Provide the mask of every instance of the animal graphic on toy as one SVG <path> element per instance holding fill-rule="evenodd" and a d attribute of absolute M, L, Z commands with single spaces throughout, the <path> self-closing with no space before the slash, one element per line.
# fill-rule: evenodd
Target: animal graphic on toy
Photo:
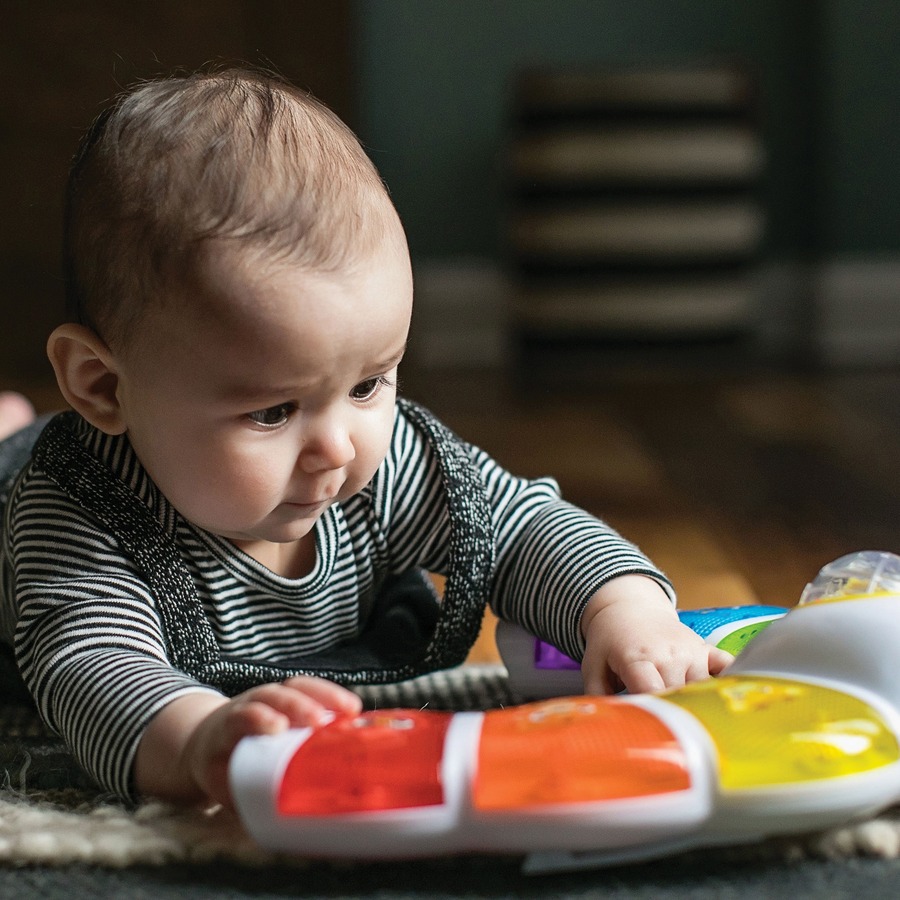
<path fill-rule="evenodd" d="M 739 655 L 721 677 L 652 695 L 583 696 L 576 666 L 520 632 L 498 632 L 498 642 L 514 686 L 537 701 L 498 710 L 456 713 L 390 709 L 367 712 L 319 727 L 242 740 L 231 759 L 230 780 L 238 812 L 251 835 L 269 849 L 321 857 L 392 858 L 479 851 L 529 853 L 553 862 L 554 855 L 586 854 L 591 864 L 652 857 L 693 847 L 748 841 L 770 835 L 825 828 L 900 803 L 900 689 L 895 660 L 900 641 L 900 556 L 869 550 L 831 562 L 806 589 L 797 607 L 718 608 L 682 613 L 684 621 L 706 639 Z"/>

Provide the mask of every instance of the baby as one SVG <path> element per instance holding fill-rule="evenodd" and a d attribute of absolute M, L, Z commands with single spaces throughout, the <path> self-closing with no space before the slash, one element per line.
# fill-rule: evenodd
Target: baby
<path fill-rule="evenodd" d="M 414 290 L 404 232 L 384 185 L 353 134 L 326 108 L 287 84 L 255 72 L 227 71 L 151 81 L 122 96 L 87 132 L 72 168 L 65 209 L 68 321 L 50 335 L 48 353 L 70 411 L 52 419 L 10 487 L 0 553 L 0 636 L 14 648 L 19 670 L 42 716 L 101 785 L 123 796 L 230 802 L 226 765 L 241 737 L 319 723 L 330 714 L 356 714 L 361 701 L 346 685 L 401 678 L 460 662 L 476 635 L 484 604 L 581 660 L 587 692 L 656 690 L 717 674 L 731 659 L 678 623 L 669 582 L 638 550 L 602 522 L 560 499 L 555 481 L 517 479 L 480 450 L 459 440 L 422 408 L 397 398 L 397 372 L 407 341 Z M 449 575 L 443 601 L 428 591 L 421 570 Z"/>

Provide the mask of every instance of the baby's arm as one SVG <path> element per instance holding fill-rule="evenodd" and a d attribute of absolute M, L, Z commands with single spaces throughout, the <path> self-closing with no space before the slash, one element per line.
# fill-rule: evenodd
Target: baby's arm
<path fill-rule="evenodd" d="M 292 727 L 312 726 L 326 721 L 330 713 L 355 715 L 362 709 L 359 697 L 348 690 L 324 679 L 303 676 L 288 679 L 283 683 L 259 686 L 231 699 L 208 692 L 186 694 L 172 701 L 151 720 L 139 744 L 134 767 L 135 788 L 139 794 L 177 801 L 201 801 L 206 799 L 230 805 L 231 799 L 227 776 L 230 756 L 239 740 L 245 736 L 277 733 Z"/>
<path fill-rule="evenodd" d="M 585 690 L 590 693 L 611 693 L 624 688 L 633 693 L 659 690 L 702 679 L 722 671 L 733 659 L 731 654 L 707 644 L 701 637 L 680 622 L 670 599 L 657 582 L 643 575 L 624 575 L 606 582 L 588 602 L 581 620 L 581 627 L 586 643 L 582 666 Z"/>

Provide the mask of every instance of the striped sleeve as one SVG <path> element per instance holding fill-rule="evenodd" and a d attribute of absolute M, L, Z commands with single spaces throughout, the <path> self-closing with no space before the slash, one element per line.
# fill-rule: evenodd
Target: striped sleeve
<path fill-rule="evenodd" d="M 31 475 L 27 490 L 19 495 L 8 535 L 10 551 L 14 559 L 18 623 L 14 636 L 19 668 L 46 724 L 61 735 L 81 765 L 106 789 L 124 797 L 133 797 L 131 773 L 140 738 L 150 719 L 165 705 L 185 693 L 209 690 L 170 666 L 152 596 L 110 539 L 99 531 L 73 503 L 39 475 Z"/>
<path fill-rule="evenodd" d="M 500 555 L 492 596 L 493 608 L 499 617 L 516 623 L 558 647 L 571 657 L 581 660 L 585 646 L 580 623 L 585 606 L 593 594 L 607 581 L 625 574 L 642 574 L 656 579 L 674 600 L 674 594 L 667 579 L 638 549 L 605 523 L 581 509 L 558 498 L 531 509 L 519 503 L 510 508 L 503 551 Z"/>
<path fill-rule="evenodd" d="M 500 618 L 520 625 L 579 660 L 585 651 L 579 623 L 587 601 L 606 581 L 624 574 L 644 574 L 658 581 L 674 601 L 674 593 L 668 580 L 636 546 L 598 518 L 562 499 L 556 482 L 551 477 L 531 480 L 513 476 L 484 451 L 469 446 L 470 457 L 483 479 L 491 512 L 495 544 L 495 566 L 490 597 L 491 606 Z M 393 508 L 390 513 L 391 555 L 395 569 L 417 565 L 444 574 L 448 564 L 449 522 L 438 466 L 429 445 L 401 420 L 396 431 L 389 473 L 393 473 Z"/>

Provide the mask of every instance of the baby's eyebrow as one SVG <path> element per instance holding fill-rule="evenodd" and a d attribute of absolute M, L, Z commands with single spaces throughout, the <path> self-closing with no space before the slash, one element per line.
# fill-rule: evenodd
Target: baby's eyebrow
<path fill-rule="evenodd" d="M 386 370 L 390 369 L 399 364 L 406 352 L 408 343 L 404 342 L 400 349 L 391 356 L 376 364 L 375 368 Z"/>
<path fill-rule="evenodd" d="M 296 391 L 296 386 L 281 389 L 276 386 L 245 385 L 235 384 L 222 389 L 219 393 L 222 403 L 248 405 L 262 404 L 261 408 L 271 403 L 277 402 L 277 398 L 292 396 Z"/>
<path fill-rule="evenodd" d="M 292 397 L 303 391 L 304 387 L 315 384 L 315 378 L 311 378 L 305 385 L 303 381 L 281 385 L 274 383 L 268 384 L 259 382 L 235 381 L 220 386 L 218 394 L 222 401 L 231 404 L 266 404 L 279 402 L 281 398 Z M 368 370 L 374 374 L 389 371 L 399 364 L 406 352 L 408 344 L 405 340 L 398 350 L 387 357 L 375 362 Z"/>

